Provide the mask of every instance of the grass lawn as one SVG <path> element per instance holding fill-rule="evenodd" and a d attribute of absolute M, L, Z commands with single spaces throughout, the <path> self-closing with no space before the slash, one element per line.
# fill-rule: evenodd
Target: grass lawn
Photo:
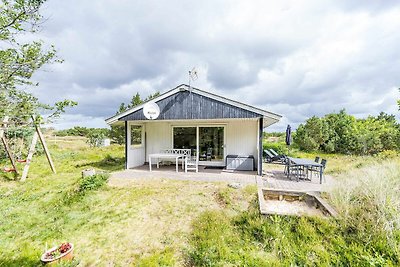
<path fill-rule="evenodd" d="M 39 264 L 38 260 L 44 249 L 66 241 L 75 243 L 75 257 L 85 266 L 138 264 L 142 266 L 167 265 L 183 265 L 186 260 L 185 255 L 193 219 L 206 210 L 219 210 L 232 214 L 246 209 L 250 199 L 254 197 L 257 188 L 251 187 L 235 191 L 228 189 L 225 183 L 198 183 L 166 180 L 150 181 L 135 181 L 123 186 L 111 183 L 97 190 L 90 191 L 83 195 L 76 192 L 81 176 L 81 170 L 91 167 L 101 170 L 110 171 L 123 169 L 123 146 L 113 146 L 105 148 L 89 148 L 81 138 L 63 138 L 55 143 L 49 140 L 49 144 L 58 174 L 51 173 L 44 156 L 34 157 L 29 177 L 25 183 L 14 181 L 12 175 L 3 175 L 0 186 L 0 266 L 35 266 Z"/>
<path fill-rule="evenodd" d="M 89 148 L 81 138 L 63 138 L 56 141 L 48 141 L 58 173 L 52 174 L 43 155 L 34 158 L 29 177 L 25 183 L 14 181 L 12 175 L 3 175 L 0 182 L 0 266 L 40 266 L 39 257 L 45 248 L 67 241 L 75 243 L 75 255 L 81 266 L 272 266 L 334 265 L 341 266 L 399 266 L 400 222 L 399 214 L 400 170 L 400 161 L 398 157 L 357 157 L 328 155 L 328 172 L 341 182 L 338 189 L 326 197 L 336 206 L 341 215 L 340 220 L 273 216 L 268 218 L 260 216 L 257 211 L 256 189 L 253 185 L 235 191 L 223 183 L 209 183 L 178 181 L 163 179 L 148 181 L 139 179 L 122 185 L 112 181 L 108 184 L 93 190 L 78 191 L 82 184 L 81 170 L 91 167 L 106 171 L 122 170 L 124 162 L 122 146 L 112 146 L 105 148 Z M 314 154 L 303 154 L 302 156 L 313 158 Z"/>

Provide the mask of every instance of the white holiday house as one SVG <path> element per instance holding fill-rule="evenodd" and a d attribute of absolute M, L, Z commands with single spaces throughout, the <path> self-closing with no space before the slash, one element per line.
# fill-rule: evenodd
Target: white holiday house
<path fill-rule="evenodd" d="M 150 155 L 168 149 L 190 149 L 192 155 L 197 157 L 198 165 L 225 166 L 230 158 L 249 158 L 258 174 L 262 174 L 262 137 L 263 129 L 279 121 L 280 115 L 245 104 L 186 85 L 180 85 L 146 103 L 135 107 L 106 120 L 109 125 L 118 124 L 125 125 L 126 141 L 125 149 L 126 161 L 126 168 L 133 168 L 147 163 Z"/>

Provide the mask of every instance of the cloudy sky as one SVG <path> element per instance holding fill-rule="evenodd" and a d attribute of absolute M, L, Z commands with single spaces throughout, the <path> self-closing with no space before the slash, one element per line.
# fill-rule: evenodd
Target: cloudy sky
<path fill-rule="evenodd" d="M 143 96 L 159 91 L 164 92 L 183 83 L 188 83 L 188 71 L 195 66 L 200 77 L 192 84 L 196 87 L 256 106 L 283 115 L 282 121 L 269 130 L 283 130 L 289 122 L 295 127 L 313 114 L 319 116 L 345 108 L 347 112 L 358 117 L 377 114 L 381 111 L 399 115 L 396 99 L 400 99 L 399 87 L 400 67 L 400 2 L 393 0 L 346 0 L 324 1 L 319 0 L 267 1 L 224 1 L 220 0 L 192 1 L 74 0 L 64 1 L 48 0 L 41 13 L 47 18 L 39 37 L 47 43 L 55 45 L 64 63 L 46 67 L 34 77 L 41 85 L 33 91 L 42 101 L 50 103 L 67 98 L 78 101 L 79 105 L 71 110 L 56 124 L 59 129 L 76 125 L 91 127 L 105 127 L 104 119 L 115 114 L 121 102 L 128 102 L 137 91 Z"/>

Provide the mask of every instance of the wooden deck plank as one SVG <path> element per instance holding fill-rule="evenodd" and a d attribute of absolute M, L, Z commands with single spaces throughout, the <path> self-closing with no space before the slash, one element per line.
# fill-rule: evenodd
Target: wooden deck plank
<path fill-rule="evenodd" d="M 263 185 L 267 188 L 276 189 L 288 190 L 307 191 L 318 191 L 318 192 L 330 190 L 334 185 L 334 181 L 331 176 L 327 176 L 324 183 L 320 185 L 318 177 L 313 177 L 311 181 L 305 180 L 300 180 L 298 183 L 297 181 L 288 179 L 284 174 L 283 171 L 267 171 L 263 177 L 264 181 Z"/>

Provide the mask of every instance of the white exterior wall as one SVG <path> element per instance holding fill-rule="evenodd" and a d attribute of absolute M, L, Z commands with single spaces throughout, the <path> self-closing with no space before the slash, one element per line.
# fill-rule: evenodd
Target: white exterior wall
<path fill-rule="evenodd" d="M 158 153 L 165 149 L 172 148 L 172 130 L 174 126 L 225 126 L 225 144 L 224 159 L 228 154 L 241 155 L 253 155 L 255 160 L 255 165 L 257 168 L 258 154 L 258 120 L 238 120 L 220 121 L 221 120 L 206 121 L 200 121 L 146 121 L 144 124 L 145 138 L 143 137 L 143 146 L 140 148 L 132 148 L 129 143 L 128 150 L 128 168 L 136 167 L 144 164 L 144 162 L 148 162 L 148 155 L 152 153 Z M 135 124 L 131 121 L 128 125 L 128 140 L 130 140 L 130 125 Z"/>
<path fill-rule="evenodd" d="M 146 144 L 147 145 L 146 152 L 146 162 L 148 162 L 148 155 L 154 153 L 159 153 L 163 150 L 172 148 L 172 127 L 170 123 L 166 122 L 146 122 L 146 139 L 147 137 Z"/>
<path fill-rule="evenodd" d="M 143 165 L 145 161 L 145 145 L 144 134 L 146 130 L 145 128 L 146 128 L 144 124 L 135 123 L 131 122 L 128 122 L 128 134 L 127 132 L 128 138 L 127 159 L 127 169 L 132 168 Z M 131 125 L 143 125 L 142 132 L 142 145 L 133 147 L 130 143 L 131 138 L 130 133 L 131 135 Z"/>
<path fill-rule="evenodd" d="M 253 155 L 255 160 L 255 165 L 257 168 L 258 156 L 258 121 L 254 120 L 239 120 L 237 121 L 232 121 L 227 124 L 226 131 L 226 154 L 225 156 L 230 154 L 235 155 L 242 155 L 244 156 Z"/>

